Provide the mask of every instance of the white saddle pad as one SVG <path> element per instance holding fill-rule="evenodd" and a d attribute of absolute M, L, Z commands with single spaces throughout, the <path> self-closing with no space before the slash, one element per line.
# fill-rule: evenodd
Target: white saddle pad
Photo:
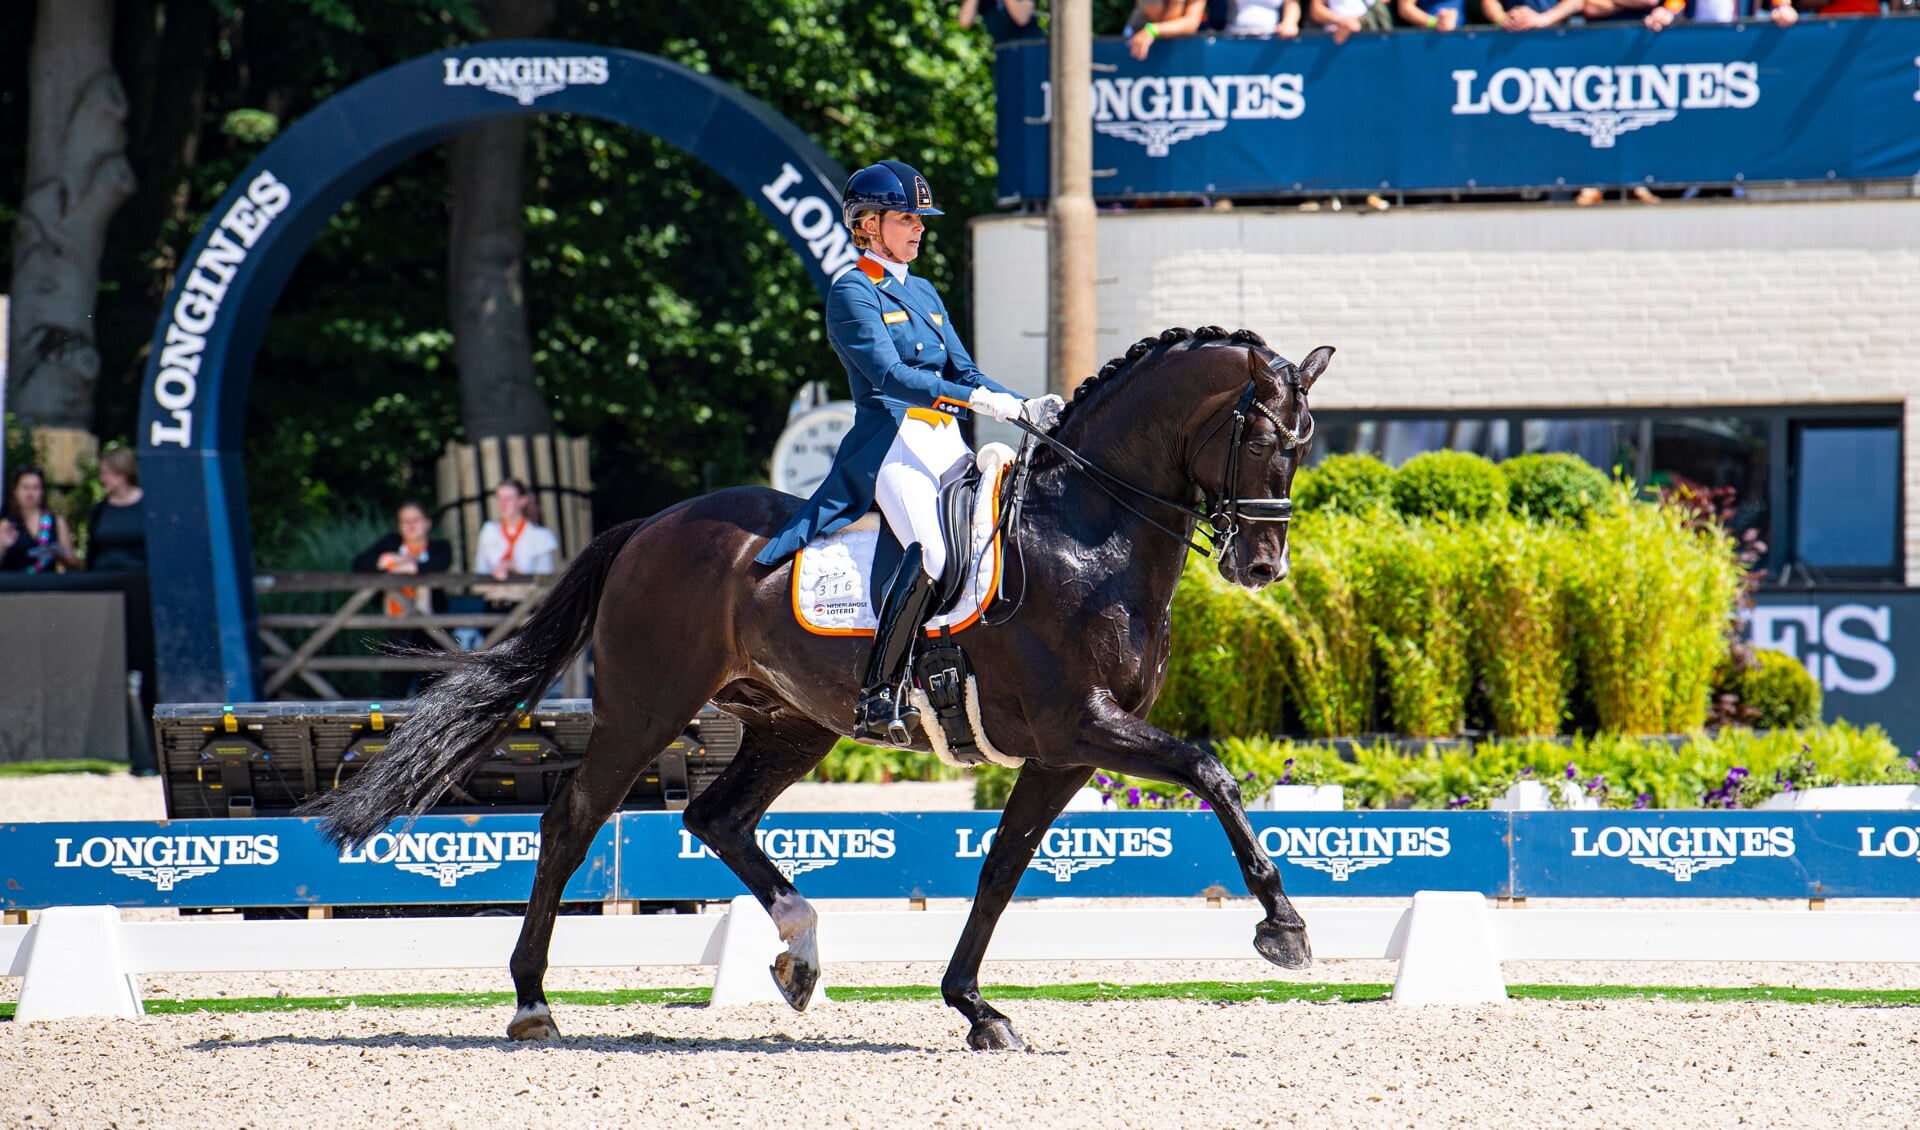
<path fill-rule="evenodd" d="M 879 514 L 869 514 L 846 528 L 812 542 L 795 556 L 792 596 L 795 618 L 805 630 L 818 635 L 872 636 L 877 628 L 877 616 L 869 599 L 868 580 L 881 528 Z M 1003 474 L 1015 455 L 1005 444 L 988 443 L 975 456 L 984 482 L 994 487 L 977 493 L 966 560 L 949 560 L 947 568 L 967 568 L 968 575 L 959 600 L 950 612 L 934 617 L 926 626 L 929 636 L 946 627 L 957 632 L 974 623 L 991 601 L 1000 573 L 1000 542 L 993 532 Z"/>

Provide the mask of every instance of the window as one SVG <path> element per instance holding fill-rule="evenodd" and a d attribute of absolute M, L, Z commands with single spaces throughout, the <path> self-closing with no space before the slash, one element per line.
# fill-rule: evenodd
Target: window
<path fill-rule="evenodd" d="M 1822 424 L 1803 424 L 1797 428 L 1794 491 L 1795 523 L 1791 564 L 1815 570 L 1851 574 L 1889 574 L 1898 564 L 1899 495 L 1901 475 L 1899 428 L 1891 425 Z"/>

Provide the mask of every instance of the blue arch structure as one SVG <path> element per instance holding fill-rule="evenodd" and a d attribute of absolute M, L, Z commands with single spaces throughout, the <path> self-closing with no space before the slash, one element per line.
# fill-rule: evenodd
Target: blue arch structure
<path fill-rule="evenodd" d="M 374 179 L 413 155 L 488 120 L 547 112 L 579 114 L 618 123 L 667 141 L 715 170 L 751 199 L 788 241 L 822 291 L 858 257 L 838 216 L 843 170 L 803 133 L 769 106 L 724 83 L 663 59 L 635 52 L 556 41 L 509 41 L 475 45 L 417 58 L 370 77 L 322 103 L 272 143 L 221 198 L 184 258 L 156 328 L 146 372 L 139 432 L 160 698 L 166 701 L 248 701 L 260 687 L 252 564 L 241 451 L 244 410 L 255 356 L 273 306 L 298 261 L 335 211 Z"/>

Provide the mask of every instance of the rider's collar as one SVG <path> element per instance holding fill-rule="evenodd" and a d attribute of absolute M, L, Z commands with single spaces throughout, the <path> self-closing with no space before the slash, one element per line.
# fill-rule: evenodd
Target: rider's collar
<path fill-rule="evenodd" d="M 860 267 L 867 276 L 877 283 L 882 270 L 896 282 L 903 284 L 908 274 L 908 265 L 885 259 L 867 252 L 862 258 Z"/>

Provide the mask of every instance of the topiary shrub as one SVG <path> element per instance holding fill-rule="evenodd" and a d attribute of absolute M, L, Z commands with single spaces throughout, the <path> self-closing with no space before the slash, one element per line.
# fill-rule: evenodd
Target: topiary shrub
<path fill-rule="evenodd" d="M 1546 453 L 1517 456 L 1500 465 L 1508 487 L 1508 506 L 1516 514 L 1542 521 L 1583 521 L 1591 512 L 1608 504 L 1611 498 L 1610 483 L 1606 475 L 1579 457 L 1569 453 Z"/>
<path fill-rule="evenodd" d="M 1293 500 L 1301 512 L 1363 514 L 1371 514 L 1392 506 L 1393 469 L 1370 454 L 1334 454 L 1314 467 L 1302 470 L 1296 475 L 1292 489 Z"/>
<path fill-rule="evenodd" d="M 1392 481 L 1393 506 L 1408 518 L 1431 518 L 1448 517 L 1455 521 L 1476 521 L 1507 508 L 1508 489 L 1501 468 L 1478 454 L 1439 449 L 1414 456 L 1395 472 Z"/>
<path fill-rule="evenodd" d="M 1823 694 L 1817 680 L 1792 656 L 1774 650 L 1759 650 L 1754 653 L 1758 664 L 1736 676 L 1736 687 L 1742 703 L 1757 712 L 1752 724 L 1760 729 L 1807 728 L 1819 725 Z"/>

